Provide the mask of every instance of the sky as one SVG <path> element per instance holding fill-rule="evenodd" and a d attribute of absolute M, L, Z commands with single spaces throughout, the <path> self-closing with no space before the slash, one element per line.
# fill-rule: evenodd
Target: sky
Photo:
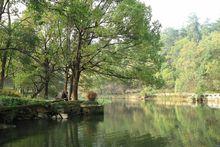
<path fill-rule="evenodd" d="M 159 21 L 162 25 L 163 29 L 169 27 L 179 28 L 186 25 L 187 20 L 189 15 L 193 13 L 195 13 L 199 18 L 201 23 L 205 22 L 208 18 L 211 22 L 213 22 L 219 18 L 220 18 L 220 0 L 139 0 L 145 3 L 146 5 L 150 5 L 152 9 L 153 19 L 155 20 L 159 20 Z"/>

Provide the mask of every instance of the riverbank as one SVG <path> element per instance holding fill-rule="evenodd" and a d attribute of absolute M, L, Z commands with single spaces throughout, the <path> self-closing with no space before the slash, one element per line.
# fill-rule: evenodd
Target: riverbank
<path fill-rule="evenodd" d="M 4 124 L 8 124 L 12 123 L 16 121 L 27 120 L 48 119 L 63 119 L 63 116 L 67 116 L 66 119 L 71 119 L 78 116 L 89 115 L 98 115 L 103 114 L 104 110 L 104 102 L 89 102 L 81 100 L 79 101 L 74 101 L 52 100 L 39 100 L 24 98 L 2 97 L 0 97 L 0 123 Z"/>
<path fill-rule="evenodd" d="M 15 123 L 16 127 L 15 129 L 0 130 L 0 147 L 39 147 L 43 146 L 58 147 L 66 147 L 93 146 L 124 146 L 128 147 L 165 146 L 193 146 L 197 147 L 204 146 L 210 147 L 217 146 L 220 140 L 220 134 L 219 130 L 220 124 L 220 109 L 212 109 L 208 107 L 198 106 L 199 107 L 181 105 L 183 106 L 168 105 L 170 106 L 159 105 L 151 102 L 132 102 L 124 100 L 117 101 L 114 101 L 110 104 L 105 106 L 105 114 L 103 115 L 87 117 L 78 117 L 71 120 L 47 120 L 25 121 L 19 121 Z"/>
<path fill-rule="evenodd" d="M 134 92 L 136 93 L 130 93 L 120 94 L 114 95 L 114 94 L 106 96 L 105 95 L 103 96 L 109 99 L 118 99 L 135 100 L 145 100 L 158 98 L 165 99 L 178 99 L 182 101 L 182 100 L 186 100 L 201 99 L 206 99 L 211 101 L 216 100 L 216 101 L 220 100 L 220 93 L 206 93 L 202 94 L 190 93 L 182 92 L 184 93 L 157 93 L 148 95 L 148 94 L 143 95 L 143 94 L 139 92 Z"/>

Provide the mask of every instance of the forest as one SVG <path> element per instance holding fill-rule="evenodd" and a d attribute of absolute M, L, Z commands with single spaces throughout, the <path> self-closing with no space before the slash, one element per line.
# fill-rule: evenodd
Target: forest
<path fill-rule="evenodd" d="M 204 93 L 205 92 L 220 92 L 220 62 L 219 58 L 220 52 L 220 21 L 212 22 L 207 21 L 203 24 L 199 24 L 199 18 L 194 14 L 190 15 L 186 26 L 178 29 L 170 28 L 161 30 L 161 26 L 159 22 L 152 19 L 152 12 L 151 7 L 134 0 L 111 0 L 79 1 L 68 0 L 50 1 L 3 0 L 0 4 L 0 45 L 1 67 L 0 88 L 3 93 L 10 89 L 14 90 L 25 96 L 47 98 L 56 96 L 59 92 L 63 91 L 68 92 L 68 100 L 77 100 L 80 92 L 82 93 L 91 89 L 99 91 L 109 91 L 109 87 L 118 89 L 122 88 L 124 92 L 130 89 L 146 89 L 146 87 L 150 87 L 159 91 Z"/>
<path fill-rule="evenodd" d="M 215 22 L 209 22 L 208 20 L 202 24 L 199 23 L 199 18 L 195 14 L 191 14 L 188 19 L 187 26 L 183 27 L 179 29 L 168 28 L 161 33 L 161 39 L 164 45 L 162 50 L 162 54 L 165 58 L 165 63 L 163 63 L 162 70 L 161 74 L 165 82 L 165 89 L 171 89 L 176 92 L 193 92 L 197 93 L 212 92 L 220 92 L 220 29 L 220 19 Z"/>

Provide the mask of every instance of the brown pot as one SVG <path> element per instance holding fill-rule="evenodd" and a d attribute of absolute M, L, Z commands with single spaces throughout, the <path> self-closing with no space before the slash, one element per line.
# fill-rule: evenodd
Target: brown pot
<path fill-rule="evenodd" d="M 92 91 L 91 91 L 87 93 L 87 99 L 90 101 L 95 101 L 97 97 L 97 93 L 96 93 Z"/>

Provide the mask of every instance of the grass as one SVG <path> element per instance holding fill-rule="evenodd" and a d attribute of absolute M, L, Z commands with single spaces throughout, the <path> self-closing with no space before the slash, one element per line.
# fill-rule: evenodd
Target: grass
<path fill-rule="evenodd" d="M 33 98 L 21 96 L 17 91 L 10 89 L 2 89 L 4 90 L 0 90 L 0 106 L 6 106 L 10 107 L 19 106 L 30 105 L 39 104 L 46 105 L 51 102 L 55 100 L 56 99 L 46 99 L 48 100 L 41 98 L 33 99 Z M 103 105 L 111 103 L 111 100 L 108 99 L 103 97 L 104 98 L 98 98 L 97 101 L 100 105 Z M 86 101 L 87 99 L 85 97 L 79 96 L 79 101 Z M 64 102 L 60 101 L 59 104 L 66 104 L 65 100 Z"/>
<path fill-rule="evenodd" d="M 45 100 L 39 100 L 26 98 L 22 98 L 7 96 L 0 96 L 0 106 L 13 106 L 11 107 L 15 106 L 24 105 L 41 104 L 46 104 L 49 102 Z"/>
<path fill-rule="evenodd" d="M 51 100 L 39 99 L 34 99 L 22 97 L 18 97 L 6 96 L 0 95 L 0 106 L 7 106 L 12 107 L 17 106 L 28 105 L 41 104 L 45 104 L 45 105 L 49 103 L 50 101 L 51 103 Z M 111 100 L 104 98 L 101 98 L 97 99 L 97 102 L 101 105 L 103 105 L 111 103 Z M 79 100 L 85 101 L 85 99 L 81 98 Z M 59 102 L 61 104 L 62 102 L 63 101 Z M 63 103 L 66 103 L 64 100 Z"/>

